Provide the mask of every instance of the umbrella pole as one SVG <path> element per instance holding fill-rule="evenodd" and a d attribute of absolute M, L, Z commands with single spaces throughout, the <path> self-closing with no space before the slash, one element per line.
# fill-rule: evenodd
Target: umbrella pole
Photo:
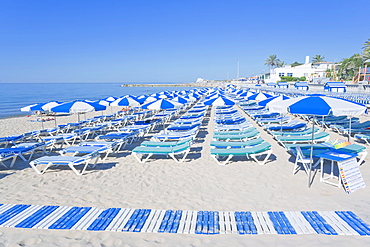
<path fill-rule="evenodd" d="M 352 116 L 350 116 L 349 123 L 349 129 L 348 138 L 348 142 L 350 142 L 351 132 L 351 122 Z"/>
<path fill-rule="evenodd" d="M 311 185 L 311 173 L 313 161 L 313 146 L 314 134 L 314 130 L 315 116 L 313 116 L 312 121 L 312 134 L 311 143 L 310 158 L 310 162 L 309 173 L 308 186 L 310 189 Z"/>

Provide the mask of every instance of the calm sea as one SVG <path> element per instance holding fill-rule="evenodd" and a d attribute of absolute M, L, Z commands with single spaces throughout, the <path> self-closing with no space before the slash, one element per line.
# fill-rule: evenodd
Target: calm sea
<path fill-rule="evenodd" d="M 173 90 L 186 90 L 190 87 L 121 87 L 121 83 L 42 83 L 0 83 L 0 119 L 3 118 L 28 115 L 29 113 L 20 111 L 20 108 L 29 105 L 37 103 L 43 103 L 51 101 L 57 101 L 66 102 L 76 100 L 97 100 L 111 96 L 118 97 L 129 94 L 136 95 L 157 93 L 162 91 Z"/>

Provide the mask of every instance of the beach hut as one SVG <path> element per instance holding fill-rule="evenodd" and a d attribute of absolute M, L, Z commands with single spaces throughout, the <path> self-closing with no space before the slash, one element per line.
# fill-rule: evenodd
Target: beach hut
<path fill-rule="evenodd" d="M 347 86 L 342 82 L 327 82 L 324 86 L 324 91 L 335 92 L 344 92 L 342 93 L 346 92 L 346 90 Z"/>
<path fill-rule="evenodd" d="M 299 81 L 294 84 L 295 88 L 300 90 L 304 90 L 308 91 L 309 89 L 308 83 L 306 82 L 301 82 Z"/>

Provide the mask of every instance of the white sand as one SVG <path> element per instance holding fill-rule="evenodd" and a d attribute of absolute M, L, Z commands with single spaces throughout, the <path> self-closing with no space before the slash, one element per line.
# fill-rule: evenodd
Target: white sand
<path fill-rule="evenodd" d="M 307 188 L 308 177 L 302 170 L 293 176 L 293 158 L 265 132 L 261 131 L 262 137 L 273 145 L 273 155 L 265 166 L 260 166 L 252 161 L 235 161 L 226 166 L 219 166 L 209 156 L 209 143 L 213 129 L 213 122 L 206 118 L 206 125 L 202 128 L 187 160 L 179 165 L 171 159 L 150 160 L 145 164 L 139 164 L 130 153 L 131 149 L 140 144 L 141 140 L 135 142 L 117 155 L 110 155 L 107 160 L 94 169 L 90 169 L 82 176 L 77 176 L 69 169 L 51 169 L 43 175 L 36 174 L 29 166 L 27 162 L 18 161 L 13 169 L 0 168 L 0 203 L 75 206 L 165 209 L 237 211 L 286 211 L 323 210 L 327 211 L 342 210 L 352 211 L 366 222 L 370 224 L 370 207 L 369 186 L 347 195 L 343 189 L 319 182 L 320 173 L 316 174 L 312 188 Z M 104 232 L 61 230 L 51 230 L 0 228 L 0 246 L 64 246 L 276 246 L 369 246 L 370 241 L 369 237 L 351 236 L 299 235 L 199 235 L 144 233 Z M 31 123 L 24 118 L 19 118 L 0 120 L 0 136 L 21 133 L 40 128 L 41 122 Z M 360 168 L 365 182 L 370 185 L 370 174 L 369 157 Z M 58 117 L 58 124 L 76 121 L 77 116 Z M 45 127 L 53 127 L 54 121 L 46 122 Z M 333 138 L 341 137 L 332 133 Z"/>

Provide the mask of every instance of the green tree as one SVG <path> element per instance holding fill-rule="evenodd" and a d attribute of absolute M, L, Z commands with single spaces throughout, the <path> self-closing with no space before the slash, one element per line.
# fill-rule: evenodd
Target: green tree
<path fill-rule="evenodd" d="M 269 69 L 277 67 L 280 62 L 280 61 L 274 53 L 273 55 L 269 55 L 269 56 L 265 61 L 265 65 L 267 65 L 271 68 Z"/>
<path fill-rule="evenodd" d="M 313 63 L 319 63 L 324 61 L 325 57 L 321 55 L 315 55 L 312 60 Z"/>
<path fill-rule="evenodd" d="M 292 63 L 291 66 L 291 67 L 295 67 L 303 64 L 301 63 L 300 63 L 296 61 L 297 62 Z"/>
<path fill-rule="evenodd" d="M 340 77 L 346 80 L 352 80 L 352 79 L 357 73 L 359 69 L 362 65 L 363 63 L 363 59 L 362 55 L 358 54 L 355 54 L 349 58 L 346 58 L 341 62 L 338 73 L 339 77 Z"/>

